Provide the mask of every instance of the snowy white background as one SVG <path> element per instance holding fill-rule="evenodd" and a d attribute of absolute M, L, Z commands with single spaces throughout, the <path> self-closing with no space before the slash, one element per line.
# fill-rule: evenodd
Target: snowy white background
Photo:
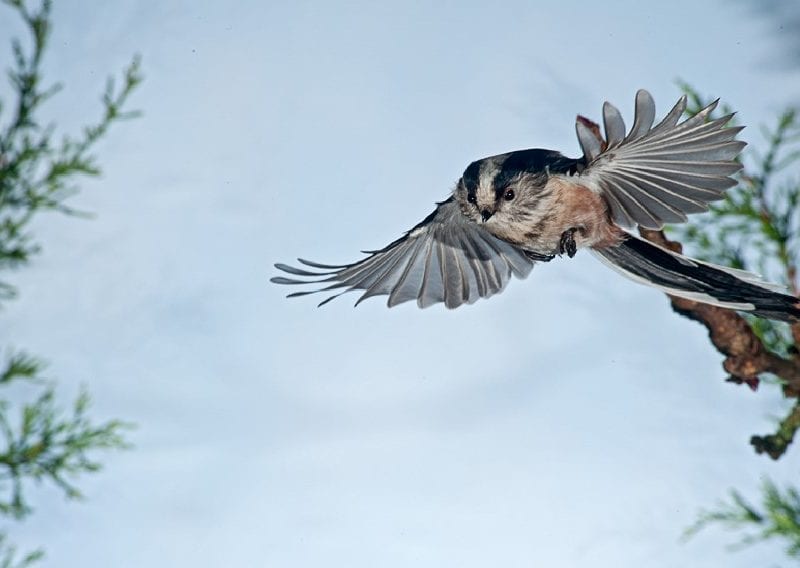
<path fill-rule="evenodd" d="M 674 81 L 680 77 L 737 108 L 742 124 L 759 125 L 800 96 L 798 73 L 775 63 L 783 44 L 779 23 L 756 15 L 742 2 L 438 2 L 160 2 L 56 1 L 48 76 L 67 85 L 47 110 L 68 131 L 96 118 L 105 77 L 141 52 L 146 81 L 131 101 L 145 116 L 115 128 L 97 151 L 105 176 L 86 183 L 71 205 L 97 213 L 91 221 L 47 215 L 35 227 L 46 248 L 32 266 L 12 276 L 22 295 L 1 314 L 0 341 L 46 357 L 65 401 L 85 383 L 94 396 L 96 417 L 136 421 L 135 450 L 104 457 L 105 471 L 80 483 L 89 500 L 70 504 L 54 488 L 33 489 L 37 514 L 11 532 L 23 549 L 45 544 L 49 567 L 383 566 L 415 567 L 554 566 L 745 567 L 775 565 L 783 556 L 772 544 L 733 554 L 723 548 L 733 537 L 711 530 L 684 544 L 678 540 L 701 506 L 711 506 L 733 486 L 753 496 L 763 474 L 785 481 L 797 477 L 797 451 L 776 465 L 753 453 L 747 438 L 770 430 L 782 402 L 767 389 L 757 394 L 727 383 L 703 328 L 672 313 L 664 296 L 621 279 L 586 254 L 537 267 L 526 281 L 513 281 L 504 294 L 457 311 L 406 305 L 388 311 L 379 298 L 352 309 L 353 295 L 316 310 L 314 299 L 284 300 L 285 288 L 269 284 L 273 263 L 301 256 L 327 262 L 351 262 L 361 250 L 383 246 L 429 213 L 472 159 L 515 149 L 547 146 L 575 156 L 574 114 L 598 117 L 603 100 L 613 101 L 630 121 L 635 89 L 649 88 L 662 116 L 680 95 Z M 0 46 L 8 63 L 7 39 L 22 30 L 6 8 L 0 15 Z M 759 145 L 757 128 L 748 128 L 742 137 Z"/>

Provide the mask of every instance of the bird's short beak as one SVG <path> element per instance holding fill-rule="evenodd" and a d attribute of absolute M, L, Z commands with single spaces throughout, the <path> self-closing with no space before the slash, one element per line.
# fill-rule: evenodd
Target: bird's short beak
<path fill-rule="evenodd" d="M 481 211 L 481 217 L 483 222 L 486 222 L 493 214 L 492 212 L 486 209 L 485 209 Z"/>

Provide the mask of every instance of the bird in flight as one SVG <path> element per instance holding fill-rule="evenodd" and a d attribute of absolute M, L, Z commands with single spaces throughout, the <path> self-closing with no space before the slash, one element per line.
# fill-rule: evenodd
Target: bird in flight
<path fill-rule="evenodd" d="M 364 291 L 355 305 L 369 297 L 387 295 L 389 307 L 414 299 L 422 309 L 439 302 L 452 309 L 502 291 L 513 276 L 525 279 L 536 262 L 546 262 L 565 254 L 572 258 L 580 248 L 588 248 L 598 259 L 628 278 L 676 296 L 783 321 L 800 321 L 800 303 L 781 286 L 763 281 L 757 275 L 692 259 L 637 237 L 628 231 L 636 226 L 657 230 L 667 223 L 685 222 L 688 214 L 706 211 L 709 203 L 724 198 L 724 192 L 738 183 L 731 177 L 742 167 L 736 158 L 747 143 L 734 139 L 742 127 L 728 127 L 733 114 L 710 120 L 716 101 L 681 123 L 687 100 L 684 95 L 656 126 L 653 96 L 643 89 L 636 93 L 634 122 L 629 132 L 618 109 L 606 101 L 603 107 L 604 140 L 586 119 L 578 118 L 576 129 L 583 156 L 571 159 L 554 150 L 526 149 L 475 160 L 466 168 L 448 199 L 438 203 L 434 211 L 400 238 L 354 263 L 333 266 L 299 259 L 303 269 L 279 263 L 274 266 L 293 277 L 272 277 L 271 282 L 290 285 L 313 284 L 317 288 L 288 294 L 293 297 L 316 293 L 331 293 L 320 306 L 348 291 Z"/>

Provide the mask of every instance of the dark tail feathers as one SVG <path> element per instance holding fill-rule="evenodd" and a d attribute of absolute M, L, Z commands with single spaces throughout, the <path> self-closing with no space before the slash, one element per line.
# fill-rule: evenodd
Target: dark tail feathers
<path fill-rule="evenodd" d="M 620 245 L 593 251 L 603 262 L 632 280 L 661 289 L 669 294 L 700 302 L 752 313 L 765 318 L 790 322 L 800 321 L 800 301 L 796 297 L 786 294 L 783 286 L 765 282 L 756 275 L 745 271 L 718 266 L 689 258 L 629 234 Z"/>

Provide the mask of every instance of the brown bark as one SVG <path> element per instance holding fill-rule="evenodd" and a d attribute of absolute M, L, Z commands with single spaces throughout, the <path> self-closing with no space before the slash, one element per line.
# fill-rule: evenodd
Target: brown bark
<path fill-rule="evenodd" d="M 711 342 L 724 357 L 723 367 L 729 375 L 729 381 L 741 384 L 746 384 L 755 390 L 759 383 L 759 375 L 766 373 L 774 374 L 783 381 L 784 396 L 795 398 L 800 398 L 800 359 L 796 352 L 792 359 L 786 359 L 768 350 L 745 319 L 734 311 L 681 298 L 670 296 L 673 310 L 686 317 L 702 324 L 708 329 Z M 800 402 L 781 423 L 777 433 L 766 436 L 753 436 L 750 441 L 758 453 L 766 453 L 776 460 L 786 451 L 800 425 Z M 640 229 L 642 237 L 676 252 L 682 252 L 681 244 L 667 239 L 662 231 Z M 800 337 L 800 324 L 795 324 L 792 329 L 796 342 Z"/>
<path fill-rule="evenodd" d="M 781 378 L 785 383 L 787 396 L 797 397 L 800 393 L 800 365 L 795 361 L 783 358 L 768 350 L 754 332 L 746 320 L 734 311 L 681 298 L 670 296 L 673 308 L 677 312 L 706 326 L 712 343 L 726 358 L 723 364 L 724 368 L 736 382 L 752 385 L 757 383 L 758 374 L 771 372 Z M 662 231 L 656 231 L 643 229 L 639 232 L 647 239 L 676 252 L 683 251 L 680 243 L 668 240 Z"/>

